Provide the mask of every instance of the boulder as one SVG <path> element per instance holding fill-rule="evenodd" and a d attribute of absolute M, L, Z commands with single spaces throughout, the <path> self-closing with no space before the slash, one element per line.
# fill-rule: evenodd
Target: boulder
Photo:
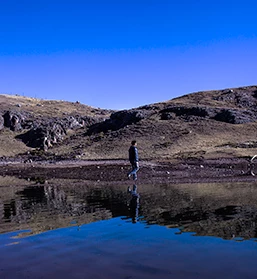
<path fill-rule="evenodd" d="M 171 112 L 162 112 L 161 115 L 161 120 L 171 120 L 176 118 L 176 114 Z"/>
<path fill-rule="evenodd" d="M 4 121 L 4 125 L 14 131 L 18 131 L 22 130 L 22 122 L 24 121 L 24 117 L 21 113 L 12 111 L 8 111 L 3 115 Z"/>
<path fill-rule="evenodd" d="M 87 134 L 89 135 L 102 132 L 106 132 L 109 131 L 107 130 L 116 131 L 128 125 L 131 125 L 136 123 L 148 117 L 154 113 L 150 110 L 138 109 L 133 109 L 131 110 L 124 110 L 116 112 L 111 114 L 110 118 L 100 123 L 91 126 Z"/>

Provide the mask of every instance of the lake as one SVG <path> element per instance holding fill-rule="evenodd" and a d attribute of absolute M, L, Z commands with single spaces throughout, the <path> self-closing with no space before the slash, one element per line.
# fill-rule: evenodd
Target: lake
<path fill-rule="evenodd" d="M 256 224 L 257 218 L 257 183 L 161 184 L 146 183 L 135 186 L 130 182 L 97 182 L 63 179 L 54 179 L 37 183 L 9 177 L 1 177 L 0 182 L 0 279 L 47 278 L 181 278 L 257 278 L 257 228 Z"/>

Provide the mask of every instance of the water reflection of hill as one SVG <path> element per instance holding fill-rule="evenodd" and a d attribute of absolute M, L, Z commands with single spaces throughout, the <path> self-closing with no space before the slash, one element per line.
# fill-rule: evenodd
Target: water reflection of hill
<path fill-rule="evenodd" d="M 228 183 L 226 184 L 204 184 L 182 185 L 168 185 L 160 187 L 160 193 L 155 193 L 154 198 L 150 201 L 148 198 L 145 205 L 142 200 L 142 204 L 145 217 L 148 223 L 155 223 L 171 227 L 180 227 L 182 232 L 194 232 L 198 235 L 205 235 L 221 237 L 225 239 L 231 239 L 235 237 L 240 237 L 246 239 L 255 238 L 257 235 L 256 227 L 257 215 L 257 208 L 256 204 L 257 192 L 255 184 L 235 184 Z"/>
<path fill-rule="evenodd" d="M 87 186 L 80 185 L 80 187 L 75 189 L 71 186 L 63 186 L 63 187 L 53 184 L 51 185 L 27 186 L 22 188 L 18 187 L 17 191 L 12 193 L 12 196 L 0 196 L 0 233 L 10 231 L 21 229 L 31 229 L 32 233 L 36 233 L 62 227 L 66 227 L 70 225 L 79 225 L 100 220 L 108 219 L 112 217 L 112 212 L 96 206 L 90 206 L 87 204 L 85 196 L 89 196 L 89 190 Z"/>
<path fill-rule="evenodd" d="M 138 185 L 138 191 L 141 195 L 140 204 L 140 214 L 146 223 L 163 225 L 169 227 L 179 227 L 182 232 L 194 232 L 198 235 L 210 235 L 230 239 L 237 237 L 247 239 L 257 237 L 256 225 L 257 217 L 257 190 L 255 184 L 228 184 L 221 184 L 153 185 Z M 7 191 L 5 187 L 1 187 L 2 193 L 8 193 L 0 195 L 0 233 L 28 228 L 34 233 L 71 225 L 79 225 L 99 220 L 120 216 L 129 216 L 129 204 L 130 196 L 126 191 L 126 186 L 103 182 L 93 185 L 77 180 L 63 180 L 61 181 L 52 181 L 48 184 L 37 186 L 13 187 L 11 193 Z"/>

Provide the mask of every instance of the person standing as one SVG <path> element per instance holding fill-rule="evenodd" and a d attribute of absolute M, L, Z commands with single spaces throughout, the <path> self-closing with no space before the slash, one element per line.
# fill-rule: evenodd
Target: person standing
<path fill-rule="evenodd" d="M 139 161 L 138 150 L 136 146 L 137 146 L 137 142 L 134 140 L 133 140 L 129 149 L 129 160 L 131 164 L 132 169 L 128 174 L 128 178 L 130 178 L 132 174 L 133 177 L 133 180 L 137 180 L 137 172 L 139 169 Z"/>

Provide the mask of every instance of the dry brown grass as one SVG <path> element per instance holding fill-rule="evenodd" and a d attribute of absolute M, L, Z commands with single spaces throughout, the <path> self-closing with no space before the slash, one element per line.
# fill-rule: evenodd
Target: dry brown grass
<path fill-rule="evenodd" d="M 20 153 L 24 153 L 32 149 L 28 147 L 23 143 L 23 142 L 16 139 L 15 138 L 15 137 L 18 133 L 13 132 L 6 128 L 4 128 L 4 129 L 0 131 L 0 156 L 5 156 L 9 157 L 10 156 L 14 156 Z"/>
<path fill-rule="evenodd" d="M 14 95 L 6 95 L 0 94 L 0 102 L 2 110 L 11 110 L 15 109 L 17 111 L 27 111 L 37 116 L 50 117 L 62 117 L 67 114 L 72 115 L 85 115 L 90 116 L 101 115 L 102 110 L 108 115 L 108 110 L 103 110 L 82 104 L 78 102 L 73 102 L 50 100 L 45 100 Z"/>
<path fill-rule="evenodd" d="M 150 117 L 139 122 L 122 128 L 117 131 L 110 131 L 90 136 L 85 136 L 85 131 L 81 130 L 77 131 L 74 137 L 72 132 L 63 143 L 49 150 L 52 154 L 71 156 L 72 158 L 89 159 L 127 159 L 128 151 L 131 140 L 136 139 L 138 142 L 138 147 L 141 159 L 167 160 L 177 158 L 208 158 L 231 157 L 250 157 L 257 154 L 257 148 L 242 148 L 236 146 L 250 142 L 257 142 L 256 136 L 257 132 L 257 122 L 242 124 L 231 124 L 205 118 L 199 118 L 191 122 L 179 117 L 169 120 L 162 120 L 158 111 Z M 25 110 L 35 115 L 35 118 L 40 117 L 44 117 L 63 116 L 67 114 L 77 114 L 93 116 L 105 114 L 106 116 L 110 116 L 111 111 L 104 111 L 80 104 L 61 101 L 48 101 L 18 96 L 14 96 L 0 95 L 1 110 L 9 108 L 14 108 L 21 111 Z M 168 105 L 173 104 L 200 106 L 223 107 L 235 108 L 234 102 L 217 101 L 215 97 L 223 95 L 219 90 L 186 95 L 182 97 L 171 100 L 165 103 L 153 104 L 160 109 Z M 16 134 L 4 128 L 0 133 L 0 156 L 11 156 L 31 150 L 21 142 L 15 139 Z M 251 90 L 257 90 L 257 87 L 251 87 Z M 17 103 L 22 106 L 17 107 Z"/>
<path fill-rule="evenodd" d="M 210 121 L 204 121 L 195 126 L 191 123 L 179 122 L 175 123 L 160 121 L 148 127 L 146 123 L 142 123 L 142 129 L 135 126 L 126 127 L 118 133 L 111 133 L 107 136 L 99 138 L 95 141 L 94 137 L 88 138 L 82 135 L 69 143 L 55 148 L 52 151 L 58 154 L 67 154 L 71 151 L 82 159 L 127 159 L 128 155 L 128 150 L 131 140 L 135 138 L 137 141 L 141 159 L 151 159 L 164 160 L 178 158 L 204 158 L 235 157 L 250 157 L 257 153 L 257 148 L 240 148 L 232 146 L 242 143 L 256 142 L 256 131 L 257 127 L 256 123 L 250 123 L 237 125 L 224 123 L 212 120 Z"/>

